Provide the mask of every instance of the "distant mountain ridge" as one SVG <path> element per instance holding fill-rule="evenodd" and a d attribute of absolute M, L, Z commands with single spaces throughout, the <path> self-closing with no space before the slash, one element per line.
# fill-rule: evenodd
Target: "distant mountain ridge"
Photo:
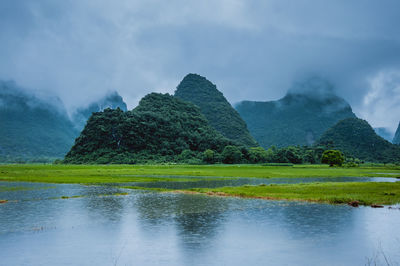
<path fill-rule="evenodd" d="M 46 160 L 46 158 L 60 158 L 64 156 L 73 143 L 74 139 L 78 133 L 69 119 L 66 111 L 61 101 L 55 98 L 53 102 L 48 102 L 38 98 L 22 89 L 14 82 L 8 82 L 0 81 L 0 161 L 8 161 L 12 162 L 16 160 L 20 161 L 31 160 Z"/>
<path fill-rule="evenodd" d="M 204 77 L 196 74 L 187 74 L 177 87 L 175 92 L 175 96 L 181 99 L 192 103 L 198 106 L 203 114 L 214 128 L 224 136 L 240 144 L 247 146 L 258 146 L 258 145 L 254 138 L 250 135 L 245 122 L 217 88 L 216 86 Z"/>
<path fill-rule="evenodd" d="M 349 118 L 340 121 L 335 125 L 324 133 L 318 142 L 318 145 L 322 145 L 329 148 L 341 150 L 343 152 L 347 155 L 363 160 L 371 162 L 378 162 L 383 163 L 396 162 L 400 162 L 400 147 L 389 142 L 377 135 L 371 126 L 364 120 L 356 118 Z"/>
<path fill-rule="evenodd" d="M 262 147 L 267 148 L 272 146 L 283 147 L 294 145 L 311 145 L 322 136 L 323 133 L 342 119 L 356 117 L 352 110 L 351 106 L 342 98 L 337 96 L 333 93 L 332 85 L 323 79 L 317 78 L 312 78 L 298 84 L 289 90 L 285 97 L 279 100 L 266 102 L 250 101 L 242 101 L 236 105 L 236 109 L 247 124 L 250 132 Z"/>
<path fill-rule="evenodd" d="M 0 162 L 20 162 L 29 161 L 46 162 L 51 161 L 57 158 L 61 159 L 69 151 L 80 131 L 86 123 L 87 119 L 91 116 L 92 112 L 101 111 L 106 108 L 120 108 L 126 111 L 126 105 L 121 97 L 116 92 L 110 93 L 98 101 L 92 103 L 86 108 L 80 108 L 74 114 L 73 119 L 70 119 L 64 106 L 60 99 L 53 97 L 42 99 L 22 88 L 12 81 L 0 81 Z"/>

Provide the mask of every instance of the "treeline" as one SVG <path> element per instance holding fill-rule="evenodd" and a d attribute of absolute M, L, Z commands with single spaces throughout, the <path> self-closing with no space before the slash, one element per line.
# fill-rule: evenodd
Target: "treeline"
<path fill-rule="evenodd" d="M 201 154 L 197 155 L 196 160 L 211 164 L 215 163 L 238 164 L 243 163 L 255 164 L 264 163 L 270 163 L 311 164 L 320 164 L 322 156 L 326 148 L 321 146 L 316 147 L 298 146 L 291 146 L 283 148 L 277 148 L 274 146 L 266 150 L 261 147 L 251 147 L 251 148 L 231 146 L 226 146 L 221 153 L 211 150 L 207 150 Z"/>
<path fill-rule="evenodd" d="M 85 155 L 72 157 L 70 154 L 63 162 L 70 163 L 117 164 L 144 164 L 173 163 L 196 164 L 257 164 L 268 163 L 291 164 L 320 164 L 322 156 L 326 148 L 324 147 L 291 146 L 283 148 L 277 148 L 273 146 L 267 150 L 261 147 L 253 147 L 249 148 L 244 146 L 227 145 L 223 147 L 220 146 L 216 149 L 199 149 L 195 150 L 188 148 L 183 150 L 179 153 L 176 152 L 176 148 L 168 150 L 167 148 L 156 151 L 143 150 L 136 153 L 131 152 L 106 149 L 98 149 L 91 153 Z M 348 157 L 346 162 L 354 162 L 358 165 L 362 161 Z M 60 160 L 55 163 L 61 163 Z"/>

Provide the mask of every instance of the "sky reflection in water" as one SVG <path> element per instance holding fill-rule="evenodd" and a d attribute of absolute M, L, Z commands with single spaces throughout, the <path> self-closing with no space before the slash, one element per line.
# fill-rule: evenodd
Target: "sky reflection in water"
<path fill-rule="evenodd" d="M 126 196 L 99 196 L 127 191 L 119 188 L 103 186 L 60 185 L 18 183 L 23 186 L 42 187 L 42 189 L 6 192 L 0 192 L 0 198 L 15 199 L 20 195 L 20 201 L 0 205 L 0 265 L 208 265 L 338 265 L 365 265 L 368 258 L 374 259 L 375 254 L 384 263 L 378 252 L 384 251 L 393 263 L 400 263 L 400 233 L 398 229 L 400 210 L 362 208 L 354 208 L 344 205 L 315 204 L 294 202 L 212 197 L 193 195 L 132 191 Z M 86 197 L 65 199 L 50 199 L 62 196 L 82 195 Z"/>

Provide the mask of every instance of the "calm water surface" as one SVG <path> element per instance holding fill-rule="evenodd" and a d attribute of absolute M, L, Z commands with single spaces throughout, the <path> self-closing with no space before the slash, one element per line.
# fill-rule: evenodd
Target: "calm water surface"
<path fill-rule="evenodd" d="M 125 190 L 110 186 L 90 186 L 0 182 L 0 199 L 9 199 L 8 203 L 0 205 L 0 265 L 366 265 L 370 259 L 372 265 L 386 265 L 382 252 L 394 266 L 400 264 L 400 209 L 374 209 L 367 207 L 354 208 L 344 205 L 336 205 L 215 197 Z M 6 186 L 30 188 L 18 191 L 5 191 Z M 111 194 L 129 192 L 127 196 L 116 196 Z M 61 199 L 61 196 L 78 196 L 85 197 Z"/>

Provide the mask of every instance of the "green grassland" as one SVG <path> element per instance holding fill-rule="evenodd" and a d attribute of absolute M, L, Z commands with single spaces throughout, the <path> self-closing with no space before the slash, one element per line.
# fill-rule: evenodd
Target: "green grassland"
<path fill-rule="evenodd" d="M 350 177 L 372 177 L 376 176 L 387 177 L 395 177 L 400 176 L 400 167 L 386 167 L 382 166 L 349 168 L 331 167 L 323 165 L 276 166 L 248 165 L 42 165 L 36 164 L 16 165 L 0 165 L 0 180 L 8 181 L 42 182 L 53 183 L 84 183 L 82 184 L 105 183 L 145 182 L 164 181 L 186 181 L 194 179 L 184 177 L 260 177 L 264 178 L 283 177 Z"/>

